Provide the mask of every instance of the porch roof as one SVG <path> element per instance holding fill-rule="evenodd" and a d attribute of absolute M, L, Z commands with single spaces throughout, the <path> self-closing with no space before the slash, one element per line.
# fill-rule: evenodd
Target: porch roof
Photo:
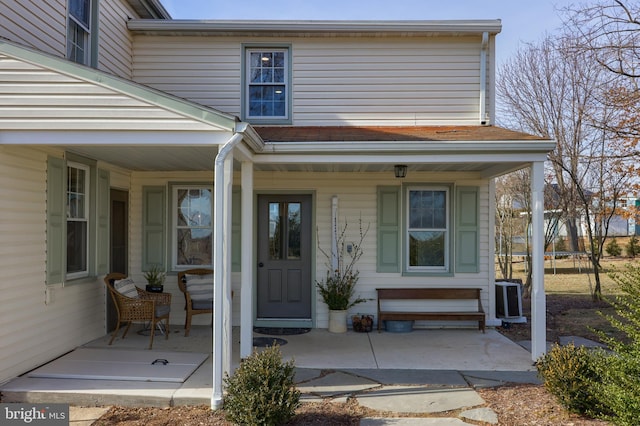
<path fill-rule="evenodd" d="M 254 127 L 265 142 L 315 142 L 319 141 L 334 142 L 340 141 L 349 142 L 363 142 L 378 141 L 395 142 L 418 141 L 426 142 L 433 141 L 517 141 L 549 140 L 542 137 L 494 126 L 362 126 L 358 127 L 348 126 L 280 126 L 278 127 Z"/>
<path fill-rule="evenodd" d="M 555 142 L 550 139 L 494 126 L 330 126 L 295 127 L 286 126 L 282 127 L 254 127 L 265 144 L 264 149 L 252 157 L 256 170 L 275 171 L 364 172 L 392 172 L 395 164 L 406 164 L 410 172 L 469 172 L 483 178 L 493 177 L 528 166 L 532 162 L 545 160 L 547 155 L 555 146 Z"/>

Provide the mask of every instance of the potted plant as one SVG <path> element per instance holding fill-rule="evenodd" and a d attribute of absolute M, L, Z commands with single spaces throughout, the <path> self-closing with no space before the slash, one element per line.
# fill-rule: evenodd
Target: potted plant
<path fill-rule="evenodd" d="M 150 292 L 160 293 L 163 292 L 163 285 L 165 278 L 165 273 L 159 265 L 153 265 L 149 270 L 145 272 L 144 276 L 147 281 L 146 290 Z"/>
<path fill-rule="evenodd" d="M 328 261 L 328 269 L 325 278 L 316 282 L 319 293 L 329 310 L 329 332 L 346 332 L 347 321 L 346 321 L 348 309 L 368 300 L 360 297 L 355 297 L 355 288 L 359 275 L 359 271 L 355 269 L 355 265 L 363 253 L 361 245 L 366 235 L 368 228 L 363 232 L 362 225 L 360 221 L 360 241 L 356 244 L 347 244 L 345 240 L 347 226 L 346 224 L 337 237 L 337 252 L 333 257 L 319 247 L 320 252 L 324 254 Z M 332 259 L 336 265 L 335 269 L 329 265 Z"/>

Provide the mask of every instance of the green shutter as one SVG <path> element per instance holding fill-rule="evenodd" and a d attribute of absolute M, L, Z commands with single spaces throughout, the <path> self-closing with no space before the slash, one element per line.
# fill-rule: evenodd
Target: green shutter
<path fill-rule="evenodd" d="M 232 240 L 231 244 L 232 258 L 232 271 L 237 272 L 241 271 L 241 192 L 240 188 L 233 188 L 232 193 Z"/>
<path fill-rule="evenodd" d="M 164 186 L 145 186 L 143 190 L 143 230 L 142 253 L 142 271 L 149 271 L 155 264 L 166 271 L 165 259 L 166 225 L 166 190 Z"/>
<path fill-rule="evenodd" d="M 110 237 L 109 228 L 110 206 L 110 175 L 108 170 L 97 169 L 97 206 L 96 210 L 97 224 L 97 239 L 96 274 L 105 274 L 109 272 L 109 259 Z"/>
<path fill-rule="evenodd" d="M 400 186 L 378 186 L 377 213 L 377 219 L 378 223 L 377 232 L 377 272 L 400 272 L 401 265 L 400 258 L 401 225 L 400 206 Z"/>
<path fill-rule="evenodd" d="M 59 158 L 49 157 L 47 164 L 47 214 L 46 241 L 47 247 L 46 284 L 58 284 L 63 282 L 66 270 L 66 215 L 65 211 L 66 179 L 66 165 L 64 160 Z"/>
<path fill-rule="evenodd" d="M 479 271 L 479 196 L 477 187 L 458 187 L 456 191 L 456 217 L 455 242 L 456 246 L 455 251 L 456 256 L 455 260 L 456 272 L 463 273 L 474 273 Z"/>

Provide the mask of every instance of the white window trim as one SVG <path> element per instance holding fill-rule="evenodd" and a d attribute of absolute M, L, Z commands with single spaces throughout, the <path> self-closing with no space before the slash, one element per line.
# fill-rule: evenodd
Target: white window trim
<path fill-rule="evenodd" d="M 69 21 L 73 21 L 77 25 L 85 32 L 84 37 L 84 56 L 81 64 L 88 65 L 91 57 L 91 27 L 90 29 L 93 14 L 94 0 L 87 0 L 89 8 L 88 17 L 89 15 L 89 28 L 80 21 L 71 13 L 70 0 L 67 0 L 67 13 L 68 25 L 66 38 L 67 36 L 67 57 L 71 53 L 69 48 L 72 41 L 70 38 L 70 28 Z M 74 48 L 78 45 L 73 42 Z M 75 60 L 69 57 L 68 59 Z"/>
<path fill-rule="evenodd" d="M 452 219 L 451 202 L 451 187 L 440 185 L 421 185 L 419 186 L 407 186 L 406 191 L 404 204 L 405 214 L 405 220 L 403 229 L 405 244 L 404 256 L 405 270 L 410 273 L 414 272 L 437 273 L 450 273 L 451 251 Z M 413 229 L 409 227 L 410 221 L 410 191 L 444 191 L 446 199 L 445 205 L 446 213 L 445 241 L 444 254 L 444 266 L 412 266 L 409 264 L 410 258 L 410 243 L 409 232 Z M 427 227 L 423 229 L 429 230 Z"/>
<path fill-rule="evenodd" d="M 213 208 L 213 186 L 205 184 L 173 184 L 171 187 L 171 213 L 170 217 L 171 225 L 171 270 L 178 271 L 193 268 L 210 268 L 214 265 L 209 264 L 197 265 L 178 265 L 177 262 L 178 254 L 177 250 L 178 232 L 178 223 L 177 219 L 178 205 L 178 190 L 201 189 L 207 189 L 211 190 L 212 196 L 212 206 L 211 204 L 212 220 L 211 226 L 212 240 L 214 237 Z M 212 250 L 213 248 L 213 240 L 212 242 Z"/>
<path fill-rule="evenodd" d="M 91 197 L 91 169 L 88 165 L 80 163 L 68 161 L 66 165 L 67 169 L 71 168 L 80 169 L 85 171 L 85 190 L 84 211 L 85 213 L 84 222 L 86 222 L 86 239 L 85 243 L 86 251 L 85 255 L 86 261 L 86 270 L 70 273 L 67 272 L 67 265 L 65 265 L 65 277 L 69 280 L 80 278 L 89 277 L 89 272 L 91 259 L 90 258 L 90 249 L 91 217 L 91 205 L 90 201 Z M 83 221 L 81 220 L 71 220 L 68 210 L 66 221 Z M 65 192 L 66 201 L 68 199 L 68 180 Z M 67 210 L 69 207 L 67 203 Z"/>
<path fill-rule="evenodd" d="M 245 120 L 257 123 L 274 123 L 289 122 L 291 111 L 291 75 L 292 71 L 291 68 L 290 47 L 276 46 L 264 45 L 266 46 L 246 46 L 243 51 L 244 57 L 244 96 L 243 115 Z M 285 56 L 284 60 L 285 72 L 284 82 L 277 84 L 285 86 L 285 114 L 282 116 L 254 116 L 250 115 L 251 60 L 251 52 L 283 52 Z"/>

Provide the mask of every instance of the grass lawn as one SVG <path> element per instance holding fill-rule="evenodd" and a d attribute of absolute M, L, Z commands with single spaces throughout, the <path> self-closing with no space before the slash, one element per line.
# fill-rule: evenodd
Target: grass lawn
<path fill-rule="evenodd" d="M 599 313 L 613 314 L 614 312 L 606 300 L 615 298 L 619 293 L 616 285 L 607 273 L 613 268 L 622 269 L 629 263 L 639 261 L 634 259 L 616 258 L 606 258 L 601 262 L 604 269 L 600 274 L 602 294 L 605 300 L 600 302 L 594 302 L 591 296 L 592 290 L 595 285 L 595 277 L 586 258 L 579 261 L 571 259 L 557 259 L 554 264 L 550 259 L 545 262 L 545 282 L 547 321 L 547 341 L 556 342 L 560 336 L 579 336 L 599 341 L 598 335 L 591 329 L 601 330 L 618 338 L 626 337 L 613 327 Z M 527 324 L 512 324 L 510 328 L 500 330 L 506 335 L 514 340 L 530 340 L 530 299 L 525 297 L 523 301 L 523 313 L 528 319 Z M 514 278 L 526 279 L 524 263 L 514 264 Z"/>

